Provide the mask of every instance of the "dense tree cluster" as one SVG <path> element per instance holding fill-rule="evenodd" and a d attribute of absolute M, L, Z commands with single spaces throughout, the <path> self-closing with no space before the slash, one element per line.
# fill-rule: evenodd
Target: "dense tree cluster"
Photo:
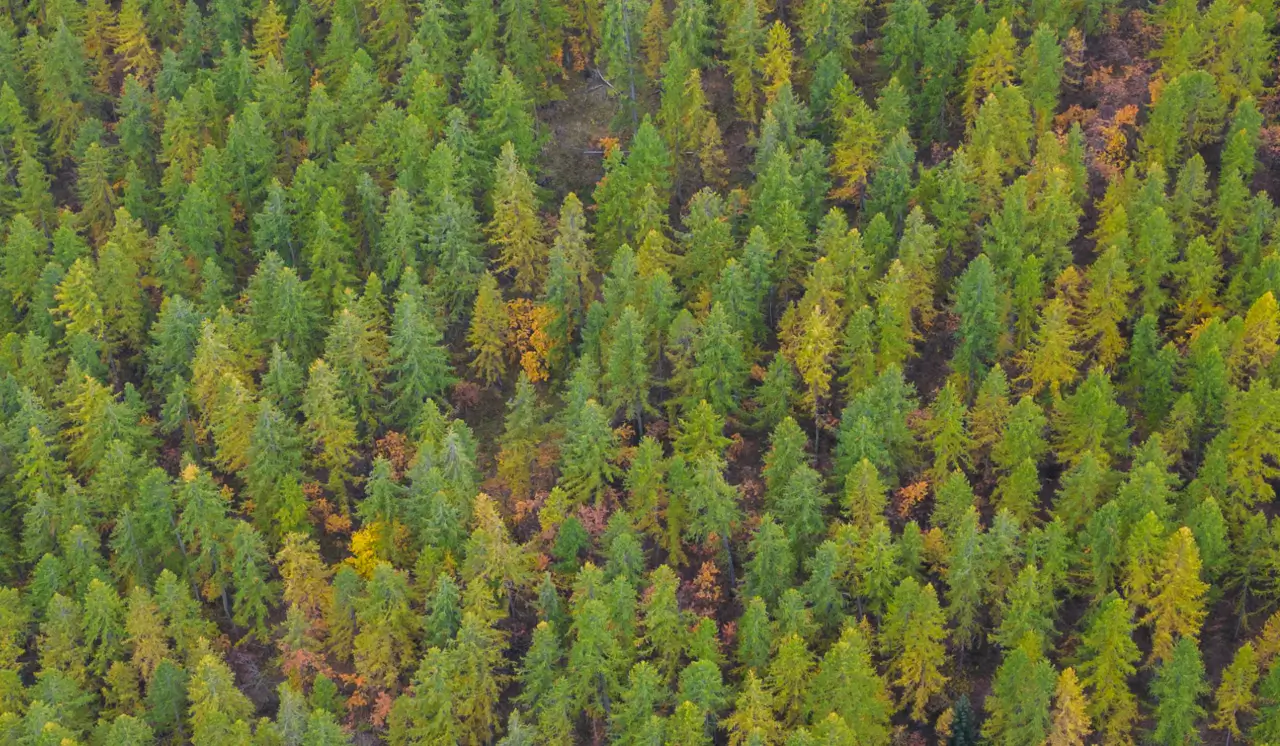
<path fill-rule="evenodd" d="M 1275 204 L 1274 5 L 1262 0 L 1131 4 L 1112 1 L 732 0 L 47 0 L 11 3 L 0 19 L 0 606 L 0 742 L 19 745 L 327 746 L 350 743 L 505 745 L 794 746 L 1280 743 L 1280 522 L 1273 518 L 1280 454 L 1280 211 Z M 556 161 L 548 122 L 588 118 L 600 169 L 587 179 Z"/>

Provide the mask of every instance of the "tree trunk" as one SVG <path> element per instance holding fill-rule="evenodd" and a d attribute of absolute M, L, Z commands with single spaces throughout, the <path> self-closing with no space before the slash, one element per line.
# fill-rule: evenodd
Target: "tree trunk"
<path fill-rule="evenodd" d="M 814 424 L 813 447 L 813 453 L 816 455 L 819 449 L 820 425 L 820 407 L 818 403 L 816 393 L 815 396 L 815 407 Z"/>
<path fill-rule="evenodd" d="M 736 592 L 736 578 L 733 559 L 729 539 L 727 535 L 722 535 L 722 545 L 726 554 L 727 570 L 729 578 L 729 590 L 731 596 Z"/>
<path fill-rule="evenodd" d="M 630 3 L 625 3 L 624 8 L 624 15 L 625 41 L 627 47 L 628 63 L 628 90 L 630 101 L 631 117 L 633 121 L 633 129 L 638 129 L 637 95 L 635 81 L 635 66 L 630 29 L 629 15 Z"/>
<path fill-rule="evenodd" d="M 611 711 L 610 701 L 605 684 L 605 681 L 602 674 L 596 674 L 598 694 L 600 699 L 604 713 L 606 721 L 610 719 L 610 709 Z"/>
<path fill-rule="evenodd" d="M 174 532 L 175 537 L 177 540 L 180 550 L 185 558 L 186 552 L 185 543 L 179 530 L 175 518 L 170 510 L 170 522 Z"/>

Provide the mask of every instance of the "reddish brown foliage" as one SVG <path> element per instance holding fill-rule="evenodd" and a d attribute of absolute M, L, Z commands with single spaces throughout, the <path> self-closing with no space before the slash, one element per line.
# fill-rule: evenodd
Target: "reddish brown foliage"
<path fill-rule="evenodd" d="M 632 443 L 635 437 L 635 429 L 632 423 L 628 422 L 624 422 L 618 427 L 613 430 L 621 443 L 626 444 Z"/>
<path fill-rule="evenodd" d="M 479 404 L 482 390 L 479 384 L 469 381 L 458 381 L 454 386 L 451 399 L 454 405 L 458 410 L 463 411 L 469 410 Z"/>
<path fill-rule="evenodd" d="M 548 372 L 548 364 L 554 348 L 554 340 L 545 331 L 556 316 L 554 310 L 547 306 L 536 304 L 529 299 L 517 298 L 508 302 L 507 307 L 510 324 L 509 344 L 512 355 L 532 382 L 547 380 Z"/>
<path fill-rule="evenodd" d="M 578 518 L 584 529 L 593 536 L 601 534 L 607 526 L 609 514 L 608 510 L 603 503 L 597 506 L 582 505 L 578 511 Z"/>
<path fill-rule="evenodd" d="M 694 612 L 700 616 L 709 617 L 713 616 L 720 605 L 723 596 L 720 579 L 720 572 L 714 563 L 709 560 L 703 562 L 696 577 L 686 585 L 688 591 L 689 605 Z"/>
<path fill-rule="evenodd" d="M 386 458 L 392 467 L 394 479 L 399 479 L 412 461 L 415 454 L 412 446 L 403 434 L 395 431 L 390 431 L 382 438 L 375 442 L 375 456 Z"/>
<path fill-rule="evenodd" d="M 665 419 L 655 419 L 645 424 L 645 434 L 648 436 L 658 440 L 665 439 L 670 427 L 669 422 Z"/>
<path fill-rule="evenodd" d="M 728 462 L 735 463 L 739 461 L 745 452 L 749 450 L 751 446 L 745 441 L 739 433 L 733 433 L 730 437 L 730 443 L 726 450 L 726 458 Z"/>
<path fill-rule="evenodd" d="M 376 728 L 380 728 L 384 726 L 390 714 L 394 700 L 388 692 L 380 692 L 376 699 L 369 719 Z"/>
<path fill-rule="evenodd" d="M 894 498 L 894 508 L 897 515 L 904 519 L 908 517 L 916 507 L 922 503 L 928 494 L 929 484 L 928 480 L 922 480 L 903 487 L 896 492 Z"/>
<path fill-rule="evenodd" d="M 334 505 L 325 494 L 323 486 L 317 482 L 311 481 L 303 484 L 303 492 L 307 499 L 314 521 L 323 526 L 326 533 L 341 535 L 349 533 L 351 529 L 351 518 L 336 510 Z"/>

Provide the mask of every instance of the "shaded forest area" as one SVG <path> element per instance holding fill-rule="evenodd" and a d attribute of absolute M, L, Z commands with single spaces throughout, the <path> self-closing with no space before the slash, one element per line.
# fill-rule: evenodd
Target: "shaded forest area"
<path fill-rule="evenodd" d="M 976 746 L 1280 743 L 1280 527 L 1274 506 L 1280 467 L 1280 228 L 1274 3 L 1264 0 L 1142 4 L 1109 0 L 208 0 L 11 0 L 0 18 L 0 527 L 0 742 L 17 746 L 460 744 L 468 746 Z"/>

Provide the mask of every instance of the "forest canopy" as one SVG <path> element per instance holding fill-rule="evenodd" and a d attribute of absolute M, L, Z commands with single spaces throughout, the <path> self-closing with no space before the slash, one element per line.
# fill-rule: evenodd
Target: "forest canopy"
<path fill-rule="evenodd" d="M 0 26 L 0 744 L 18 746 L 336 746 L 343 744 L 506 746 L 1044 746 L 1280 742 L 1280 209 L 1280 104 L 1274 92 L 1276 5 L 1270 0 L 978 0 L 9 0 Z"/>

